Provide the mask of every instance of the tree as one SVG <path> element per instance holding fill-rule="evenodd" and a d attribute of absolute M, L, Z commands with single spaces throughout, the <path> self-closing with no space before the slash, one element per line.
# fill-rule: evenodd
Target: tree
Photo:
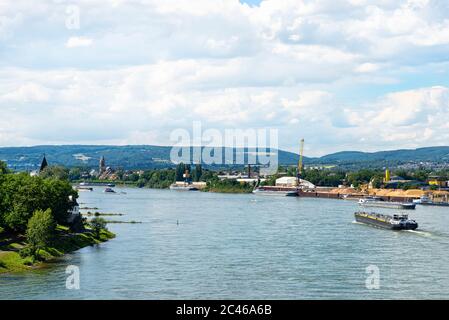
<path fill-rule="evenodd" d="M 4 162 L 0 161 L 0 228 L 4 228 L 5 226 L 5 220 L 4 222 L 6 208 L 5 206 L 5 202 L 4 200 L 6 196 L 6 191 L 4 187 L 3 186 L 4 180 L 5 182 L 6 165 Z"/>
<path fill-rule="evenodd" d="M 28 221 L 36 210 L 40 209 L 45 210 L 50 207 L 44 205 L 45 195 L 42 185 L 42 179 L 35 177 L 31 177 L 27 174 L 23 173 L 24 174 L 10 175 L 6 175 L 6 178 L 2 185 L 5 195 L 3 199 L 4 217 L 5 224 L 10 230 L 21 232 L 26 231 Z"/>
<path fill-rule="evenodd" d="M 297 167 L 295 166 L 290 166 L 286 168 L 286 170 L 287 176 L 291 176 L 296 177 L 297 175 Z"/>
<path fill-rule="evenodd" d="M 23 232 L 26 230 L 28 221 L 36 210 L 43 210 L 50 209 L 55 221 L 60 224 L 65 224 L 68 216 L 68 211 L 72 205 L 69 201 L 69 195 L 76 199 L 78 195 L 68 181 L 56 179 L 43 179 L 40 177 L 31 177 L 25 173 L 19 174 L 7 174 L 3 176 L 0 188 L 1 197 L 0 200 L 0 222 L 9 229 L 18 232 Z"/>
<path fill-rule="evenodd" d="M 429 171 L 424 169 L 419 169 L 414 172 L 414 178 L 419 181 L 425 182 L 428 178 L 429 174 Z"/>
<path fill-rule="evenodd" d="M 188 172 L 190 176 L 190 180 L 191 178 L 191 173 L 192 173 L 190 164 L 185 164 L 185 171 L 184 173 Z"/>
<path fill-rule="evenodd" d="M 72 187 L 69 182 L 57 179 L 48 179 L 43 181 L 43 189 L 45 198 L 44 203 L 42 209 L 49 208 L 51 209 L 54 218 L 56 222 L 63 225 L 67 223 L 68 213 L 69 209 L 72 209 L 73 202 L 69 202 L 69 197 L 72 197 L 74 199 L 78 198 L 78 194 Z"/>
<path fill-rule="evenodd" d="M 138 181 L 140 177 L 138 173 L 132 173 L 128 176 L 127 180 L 131 181 L 136 182 Z"/>
<path fill-rule="evenodd" d="M 52 216 L 51 209 L 44 210 L 38 210 L 34 212 L 32 217 L 29 219 L 26 232 L 26 238 L 33 257 L 37 257 L 39 249 L 41 249 L 48 246 L 55 232 L 56 224 Z"/>
<path fill-rule="evenodd" d="M 399 169 L 395 171 L 395 175 L 396 175 L 403 178 L 407 180 L 412 180 L 413 178 L 409 173 L 407 170 L 403 169 Z"/>
<path fill-rule="evenodd" d="M 102 218 L 98 217 L 94 217 L 89 223 L 89 225 L 97 238 L 101 235 L 100 234 L 101 230 L 106 229 L 107 221 Z"/>
<path fill-rule="evenodd" d="M 2 174 L 6 174 L 8 172 L 7 165 L 5 162 L 0 161 L 0 175 Z"/>
<path fill-rule="evenodd" d="M 80 168 L 73 168 L 69 170 L 68 177 L 70 181 L 80 180 L 81 176 L 82 173 Z"/>
<path fill-rule="evenodd" d="M 383 171 L 378 170 L 363 169 L 356 172 L 352 172 L 347 174 L 347 180 L 349 184 L 353 184 L 356 188 L 362 184 L 366 184 L 368 183 L 374 178 L 382 179 L 383 175 Z"/>
<path fill-rule="evenodd" d="M 42 178 L 54 178 L 62 180 L 68 180 L 69 178 L 69 170 L 61 166 L 48 166 L 38 175 Z"/>
<path fill-rule="evenodd" d="M 176 181 L 182 181 L 184 180 L 183 175 L 185 172 L 186 168 L 185 164 L 181 162 L 176 167 L 176 173 L 175 177 Z"/>
<path fill-rule="evenodd" d="M 329 186 L 336 187 L 341 184 L 345 178 L 345 172 L 340 170 L 318 169 L 315 168 L 311 169 L 307 169 L 303 171 L 303 178 L 318 186 Z"/>
<path fill-rule="evenodd" d="M 202 174 L 202 168 L 201 164 L 196 164 L 195 168 L 192 173 L 192 177 L 193 181 L 198 182 L 201 180 Z"/>
<path fill-rule="evenodd" d="M 274 186 L 276 182 L 277 179 L 281 177 L 280 175 L 276 174 L 274 175 L 273 175 L 269 177 L 263 182 L 262 181 L 261 186 Z"/>

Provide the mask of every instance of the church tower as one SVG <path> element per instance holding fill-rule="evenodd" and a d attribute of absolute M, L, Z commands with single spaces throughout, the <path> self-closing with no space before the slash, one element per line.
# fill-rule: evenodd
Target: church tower
<path fill-rule="evenodd" d="M 45 154 L 44 154 L 40 167 L 39 172 L 41 172 L 48 166 L 48 162 L 47 162 Z"/>
<path fill-rule="evenodd" d="M 105 159 L 103 155 L 100 160 L 99 167 L 99 173 L 101 174 L 105 172 L 106 168 Z"/>

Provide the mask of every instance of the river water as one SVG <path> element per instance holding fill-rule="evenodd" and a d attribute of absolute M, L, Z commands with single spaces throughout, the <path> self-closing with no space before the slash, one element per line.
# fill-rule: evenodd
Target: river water
<path fill-rule="evenodd" d="M 16 275 L 0 275 L 0 299 L 283 299 L 436 299 L 449 298 L 449 208 L 419 207 L 409 215 L 418 221 L 421 230 L 397 232 L 375 228 L 354 222 L 353 212 L 359 208 L 356 202 L 340 200 L 284 197 L 240 194 L 226 194 L 143 189 L 117 189 L 118 194 L 107 194 L 97 187 L 94 192 L 79 193 L 81 206 L 98 207 L 100 212 L 121 213 L 126 215 L 106 218 L 127 221 L 141 221 L 141 224 L 110 224 L 109 229 L 118 235 L 115 239 L 100 245 L 84 248 L 38 270 Z M 66 289 L 66 268 L 70 265 L 78 266 L 80 273 L 80 290 Z M 365 282 L 377 274 L 367 273 L 367 268 L 379 272 L 379 289 L 368 289 Z M 376 211 L 395 212 L 388 209 L 380 209 Z"/>

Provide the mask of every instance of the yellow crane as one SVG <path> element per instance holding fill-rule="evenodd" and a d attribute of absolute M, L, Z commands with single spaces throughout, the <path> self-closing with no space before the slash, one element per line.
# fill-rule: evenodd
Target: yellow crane
<path fill-rule="evenodd" d="M 304 143 L 304 139 L 301 139 L 300 142 L 300 155 L 298 163 L 297 174 L 298 182 L 299 184 L 299 179 L 301 178 L 303 171 L 303 159 Z"/>

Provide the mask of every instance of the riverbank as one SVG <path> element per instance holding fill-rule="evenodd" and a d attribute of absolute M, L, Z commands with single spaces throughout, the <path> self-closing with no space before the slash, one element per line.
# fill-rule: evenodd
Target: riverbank
<path fill-rule="evenodd" d="M 349 187 L 344 188 L 328 187 L 323 187 L 321 186 L 316 188 L 316 190 L 310 190 L 305 193 L 301 193 L 300 196 L 312 197 L 335 198 L 343 198 L 343 196 L 347 196 L 355 198 L 360 198 L 366 196 L 378 196 L 393 201 L 410 201 L 414 199 L 418 199 L 424 195 L 430 195 L 436 202 L 447 202 L 449 198 L 449 192 L 447 191 L 411 189 L 406 190 L 398 189 L 391 189 L 375 188 L 363 190 Z M 203 192 L 239 194 L 247 194 L 252 193 L 254 186 L 250 184 L 237 182 L 236 180 L 209 180 L 204 188 L 197 188 Z M 168 185 L 156 187 L 150 186 L 138 186 L 137 184 L 128 182 L 121 181 L 101 180 L 104 183 L 117 183 L 117 186 L 156 189 L 169 189 Z"/>
<path fill-rule="evenodd" d="M 194 183 L 193 184 L 198 190 L 203 192 L 226 193 L 252 193 L 254 186 L 250 184 L 238 182 L 234 180 L 218 180 L 214 181 L 210 181 L 204 186 L 200 187 Z M 116 180 L 117 181 L 109 180 L 98 180 L 98 182 L 107 183 L 112 183 L 116 184 L 116 187 L 139 188 L 156 189 L 168 190 L 173 181 L 167 184 L 152 186 L 145 185 L 141 186 L 135 183 Z M 81 208 L 84 209 L 99 209 L 97 208 Z M 78 185 L 74 182 L 72 182 L 73 187 L 74 186 Z"/>
<path fill-rule="evenodd" d="M 58 226 L 56 237 L 52 244 L 44 249 L 38 250 L 39 258 L 36 262 L 32 257 L 22 257 L 19 253 L 26 245 L 24 236 L 18 235 L 0 235 L 0 274 L 5 273 L 12 273 L 29 271 L 40 267 L 45 263 L 63 255 L 80 249 L 85 247 L 90 246 L 104 242 L 114 238 L 115 234 L 105 229 L 101 230 L 98 236 L 93 231 L 87 230 L 81 233 L 70 233 L 66 227 Z"/>

